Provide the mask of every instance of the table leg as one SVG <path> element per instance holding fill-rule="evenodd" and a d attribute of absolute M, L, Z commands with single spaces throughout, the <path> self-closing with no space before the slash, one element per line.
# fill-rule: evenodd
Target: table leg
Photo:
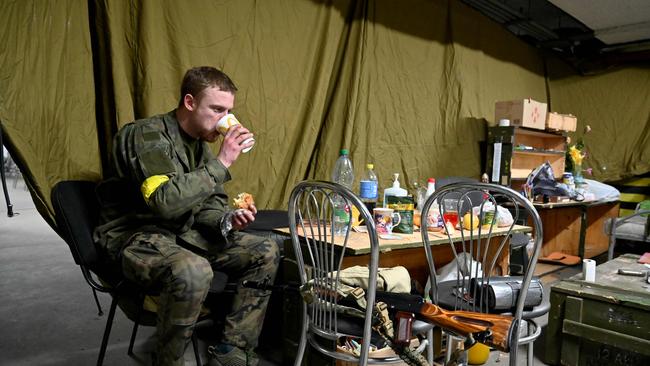
<path fill-rule="evenodd" d="M 581 219 L 579 241 L 579 249 L 578 254 L 581 259 L 585 259 L 585 245 L 587 226 L 587 211 L 588 207 L 585 205 L 581 205 Z"/>

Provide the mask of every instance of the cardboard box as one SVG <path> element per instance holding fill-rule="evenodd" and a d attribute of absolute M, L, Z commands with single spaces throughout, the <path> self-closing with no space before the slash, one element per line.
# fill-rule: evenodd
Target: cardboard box
<path fill-rule="evenodd" d="M 495 121 L 498 125 L 499 119 L 509 119 L 512 126 L 517 126 L 526 127 L 543 130 L 545 129 L 546 118 L 547 114 L 547 104 L 535 101 L 531 99 L 522 99 L 524 100 L 504 101 L 496 102 L 495 107 Z"/>
<path fill-rule="evenodd" d="M 546 123 L 546 128 L 552 130 L 562 131 L 566 131 L 571 132 L 576 130 L 577 124 L 577 117 L 570 114 L 561 114 L 554 112 L 549 112 L 547 116 Z"/>

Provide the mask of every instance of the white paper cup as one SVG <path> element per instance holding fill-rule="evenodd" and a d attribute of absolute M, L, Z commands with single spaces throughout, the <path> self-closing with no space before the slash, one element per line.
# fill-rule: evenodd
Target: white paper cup
<path fill-rule="evenodd" d="M 225 136 L 228 130 L 233 126 L 238 125 L 242 125 L 233 114 L 230 113 L 223 116 L 217 123 L 217 129 L 219 133 Z M 242 142 L 242 144 L 246 144 L 252 141 L 253 142 L 255 141 L 254 138 L 249 138 Z M 245 153 L 249 152 L 253 146 L 252 146 L 242 149 L 242 152 Z"/>

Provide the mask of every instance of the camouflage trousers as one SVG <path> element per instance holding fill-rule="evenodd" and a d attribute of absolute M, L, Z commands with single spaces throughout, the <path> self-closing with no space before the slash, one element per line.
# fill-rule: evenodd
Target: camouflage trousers
<path fill-rule="evenodd" d="M 213 256 L 207 258 L 197 254 L 179 245 L 176 240 L 176 236 L 168 233 L 143 232 L 133 235 L 122 252 L 122 268 L 125 276 L 132 281 L 148 288 L 160 290 L 157 319 L 157 336 L 156 355 L 158 365 L 183 365 L 183 355 L 211 284 L 214 269 L 228 273 L 230 281 L 235 281 L 239 284 L 233 300 L 232 311 L 227 315 L 223 338 L 223 342 L 245 349 L 255 348 L 261 330 L 270 293 L 263 291 L 245 288 L 240 285 L 243 280 L 261 281 L 268 277 L 273 281 L 279 262 L 279 251 L 276 243 L 272 240 L 252 235 L 237 232 L 233 233 L 234 245 Z"/>

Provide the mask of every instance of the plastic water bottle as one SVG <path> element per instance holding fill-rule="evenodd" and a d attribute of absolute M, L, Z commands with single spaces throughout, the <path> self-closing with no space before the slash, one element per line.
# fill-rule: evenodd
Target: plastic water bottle
<path fill-rule="evenodd" d="M 378 181 L 377 176 L 373 169 L 374 165 L 370 163 L 366 165 L 367 170 L 360 180 L 360 197 L 371 214 L 376 206 L 377 201 L 378 197 Z"/>
<path fill-rule="evenodd" d="M 334 169 L 332 173 L 332 181 L 340 184 L 345 186 L 349 189 L 351 189 L 354 181 L 354 174 L 352 162 L 349 158 L 347 149 L 340 149 L 340 155 L 335 164 Z"/>
<path fill-rule="evenodd" d="M 350 221 L 350 208 L 342 197 L 334 195 L 333 200 L 333 210 L 334 217 L 332 227 L 332 231 L 333 235 L 341 236 L 346 235 L 348 229 L 348 225 Z M 339 158 L 337 160 L 332 175 L 332 181 L 351 189 L 354 181 L 354 175 L 352 163 L 349 158 L 347 149 L 341 149 Z"/>
<path fill-rule="evenodd" d="M 435 193 L 435 182 L 436 184 L 435 178 L 429 178 L 427 182 L 427 190 L 425 196 L 425 200 Z"/>
<path fill-rule="evenodd" d="M 430 207 L 428 218 L 427 217 L 429 227 L 434 228 L 443 226 L 444 222 L 440 214 L 439 207 L 437 201 L 434 201 Z M 427 190 L 425 196 L 425 200 L 435 193 L 435 187 L 436 183 L 435 178 L 429 178 L 427 182 Z"/>

